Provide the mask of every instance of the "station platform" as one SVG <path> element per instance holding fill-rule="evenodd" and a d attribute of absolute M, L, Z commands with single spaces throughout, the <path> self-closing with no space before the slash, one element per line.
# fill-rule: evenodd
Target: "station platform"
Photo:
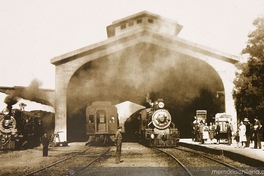
<path fill-rule="evenodd" d="M 192 139 L 188 138 L 184 138 L 179 140 L 179 145 L 182 146 L 205 152 L 214 154 L 223 155 L 229 158 L 254 167 L 260 167 L 264 168 L 264 142 L 262 142 L 262 148 L 260 149 L 254 149 L 254 142 L 250 143 L 250 147 L 244 148 L 239 148 L 236 141 L 234 140 L 233 140 L 231 145 L 226 145 L 228 144 L 224 141 L 220 142 L 220 144 L 216 144 L 215 141 L 205 141 L 204 145 L 197 142 L 192 141 Z"/>

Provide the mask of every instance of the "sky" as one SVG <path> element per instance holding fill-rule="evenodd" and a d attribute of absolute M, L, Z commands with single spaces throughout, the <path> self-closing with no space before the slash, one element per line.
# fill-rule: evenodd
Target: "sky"
<path fill-rule="evenodd" d="M 35 78 L 39 81 L 42 88 L 51 89 L 55 89 L 55 66 L 50 63 L 51 58 L 103 41 L 107 39 L 106 27 L 114 21 L 134 14 L 145 10 L 176 21 L 184 27 L 177 37 L 199 44 L 236 56 L 240 56 L 241 51 L 246 45 L 250 31 L 254 30 L 252 23 L 257 17 L 264 14 L 264 0 L 154 0 L 70 0 L 25 0 L 21 1 L 17 0 L 0 0 L 0 49 L 1 53 L 0 74 L 0 86 L 28 86 Z"/>

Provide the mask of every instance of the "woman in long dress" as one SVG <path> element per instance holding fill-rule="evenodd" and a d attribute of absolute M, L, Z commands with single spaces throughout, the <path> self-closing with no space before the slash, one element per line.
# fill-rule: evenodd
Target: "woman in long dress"
<path fill-rule="evenodd" d="M 246 138 L 246 127 L 243 122 L 243 121 L 240 122 L 239 131 L 239 141 L 241 144 L 240 148 L 241 146 L 241 148 L 245 148 L 247 139 Z"/>
<path fill-rule="evenodd" d="M 209 127 L 207 126 L 207 122 L 204 127 L 203 138 L 206 142 L 209 138 Z"/>

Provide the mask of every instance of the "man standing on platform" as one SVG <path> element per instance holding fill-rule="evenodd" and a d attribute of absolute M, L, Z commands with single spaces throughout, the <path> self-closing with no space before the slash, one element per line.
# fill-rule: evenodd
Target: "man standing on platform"
<path fill-rule="evenodd" d="M 216 140 L 217 140 L 217 144 L 221 143 L 220 142 L 220 126 L 218 122 L 216 122 L 215 136 Z"/>
<path fill-rule="evenodd" d="M 251 132 L 249 119 L 248 118 L 244 118 L 244 123 L 246 127 L 246 141 L 247 139 L 246 143 L 246 147 L 249 147 L 250 143 Z"/>
<path fill-rule="evenodd" d="M 201 119 L 199 126 L 200 140 L 201 144 L 204 144 L 204 140 L 203 136 L 204 130 L 204 126 L 205 126 L 202 120 Z"/>
<path fill-rule="evenodd" d="M 255 120 L 254 127 L 254 146 L 255 150 L 257 148 L 261 149 L 261 130 L 262 126 L 259 120 L 258 121 L 258 117 L 255 117 L 254 120 Z"/>
<path fill-rule="evenodd" d="M 115 135 L 116 149 L 116 164 L 120 163 L 121 162 L 122 162 L 120 158 L 121 158 L 121 154 L 122 140 L 122 136 L 121 132 L 122 128 L 121 126 L 119 127 L 118 128 L 118 129 Z"/>
<path fill-rule="evenodd" d="M 230 122 L 227 122 L 227 133 L 228 145 L 231 145 L 232 143 L 232 134 L 233 128 Z"/>

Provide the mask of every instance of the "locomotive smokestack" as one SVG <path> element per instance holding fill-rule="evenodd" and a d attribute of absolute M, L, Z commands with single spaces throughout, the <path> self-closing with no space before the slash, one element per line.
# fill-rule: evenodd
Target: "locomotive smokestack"
<path fill-rule="evenodd" d="M 12 112 L 12 106 L 18 102 L 18 97 L 12 96 L 13 95 L 9 95 L 5 98 L 4 103 L 8 104 L 7 105 L 7 109 L 9 110 L 9 116 Z"/>
<path fill-rule="evenodd" d="M 11 106 L 17 103 L 18 101 L 18 97 L 12 96 L 13 95 L 8 95 L 5 99 L 4 101 L 6 104 Z"/>

